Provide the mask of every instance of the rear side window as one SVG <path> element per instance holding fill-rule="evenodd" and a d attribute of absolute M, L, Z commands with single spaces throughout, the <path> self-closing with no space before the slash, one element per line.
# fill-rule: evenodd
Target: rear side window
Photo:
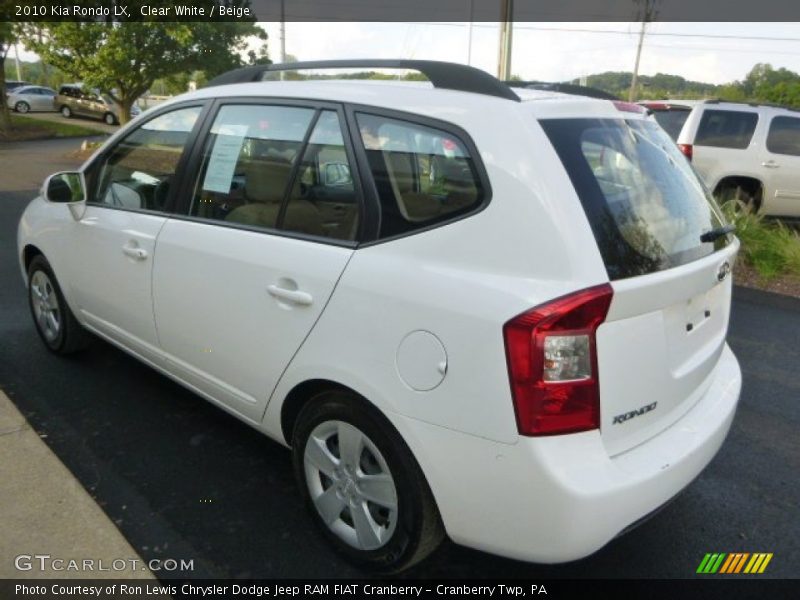
<path fill-rule="evenodd" d="M 771 123 L 766 143 L 768 151 L 777 154 L 800 156 L 800 118 L 786 117 L 780 116 L 774 118 Z"/>
<path fill-rule="evenodd" d="M 336 112 L 303 107 L 249 104 L 222 106 L 208 136 L 201 169 L 196 184 L 190 215 L 228 223 L 273 230 L 280 230 L 326 238 L 351 241 L 355 239 L 358 226 L 358 203 L 339 118 Z"/>
<path fill-rule="evenodd" d="M 694 143 L 699 146 L 709 146 L 734 149 L 746 149 L 753 135 L 758 119 L 758 113 L 737 111 L 705 110 L 701 119 Z"/>
<path fill-rule="evenodd" d="M 652 273 L 684 264 L 710 254 L 730 243 L 725 236 L 714 243 L 701 243 L 701 233 L 723 226 L 723 221 L 718 208 L 672 140 L 654 123 L 642 120 L 602 119 L 548 119 L 540 122 L 563 163 L 584 208 L 610 278 L 614 280 Z"/>
<path fill-rule="evenodd" d="M 483 201 L 484 191 L 472 158 L 465 144 L 451 133 L 415 123 L 367 114 L 357 114 L 357 122 L 381 205 L 381 224 L 380 237 L 388 237 L 409 232 L 469 212 Z"/>

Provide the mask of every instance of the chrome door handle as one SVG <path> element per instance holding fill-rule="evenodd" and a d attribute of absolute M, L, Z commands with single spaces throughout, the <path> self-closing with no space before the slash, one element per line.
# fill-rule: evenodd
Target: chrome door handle
<path fill-rule="evenodd" d="M 774 161 L 766 161 L 761 163 L 761 166 L 768 168 L 774 169 L 779 167 L 781 166 Z"/>
<path fill-rule="evenodd" d="M 127 245 L 122 248 L 123 253 L 132 258 L 136 260 L 142 260 L 146 259 L 148 255 L 147 251 L 141 248 Z"/>
<path fill-rule="evenodd" d="M 298 305 L 307 306 L 313 304 L 313 298 L 309 293 L 298 290 L 290 290 L 273 284 L 268 286 L 267 290 L 270 295 L 276 298 L 284 300 Z"/>

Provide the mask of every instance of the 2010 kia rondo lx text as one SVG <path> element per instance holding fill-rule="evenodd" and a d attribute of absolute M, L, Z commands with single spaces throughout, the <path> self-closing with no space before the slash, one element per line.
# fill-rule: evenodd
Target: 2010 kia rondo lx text
<path fill-rule="evenodd" d="M 394 67 L 419 69 L 430 82 L 262 81 L 281 66 L 249 67 L 222 75 L 208 87 L 162 104 L 118 132 L 77 172 L 52 175 L 19 224 L 19 256 L 38 333 L 51 351 L 64 354 L 82 348 L 89 332 L 111 342 L 291 449 L 300 489 L 323 534 L 350 559 L 373 568 L 396 571 L 426 557 L 446 534 L 457 543 L 518 559 L 542 562 L 568 561 L 588 555 L 671 499 L 700 473 L 719 449 L 730 427 L 740 392 L 740 367 L 725 341 L 731 301 L 731 270 L 739 243 L 674 142 L 641 108 L 627 103 L 511 87 L 482 72 L 465 66 L 423 61 L 351 61 L 295 64 L 290 67 Z"/>

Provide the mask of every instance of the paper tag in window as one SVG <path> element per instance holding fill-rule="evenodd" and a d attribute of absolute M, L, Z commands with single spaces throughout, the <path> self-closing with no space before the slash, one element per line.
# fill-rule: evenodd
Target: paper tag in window
<path fill-rule="evenodd" d="M 229 193 L 237 164 L 244 140 L 248 130 L 248 125 L 223 125 L 219 129 L 208 164 L 203 185 L 203 191 L 216 192 L 225 194 Z"/>

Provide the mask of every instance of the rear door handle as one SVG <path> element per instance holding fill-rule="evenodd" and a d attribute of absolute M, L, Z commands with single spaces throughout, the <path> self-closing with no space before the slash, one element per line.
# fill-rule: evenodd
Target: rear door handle
<path fill-rule="evenodd" d="M 147 251 L 137 246 L 127 245 L 123 246 L 122 250 L 124 254 L 136 260 L 145 260 L 148 255 Z"/>
<path fill-rule="evenodd" d="M 280 287 L 273 284 L 274 285 L 269 285 L 267 289 L 269 294 L 276 298 L 290 302 L 294 304 L 305 306 L 311 305 L 313 302 L 313 298 L 309 293 L 298 290 L 292 290 Z"/>
<path fill-rule="evenodd" d="M 761 166 L 768 168 L 774 169 L 779 167 L 781 166 L 774 161 L 770 160 L 771 161 L 766 161 L 761 163 Z"/>

